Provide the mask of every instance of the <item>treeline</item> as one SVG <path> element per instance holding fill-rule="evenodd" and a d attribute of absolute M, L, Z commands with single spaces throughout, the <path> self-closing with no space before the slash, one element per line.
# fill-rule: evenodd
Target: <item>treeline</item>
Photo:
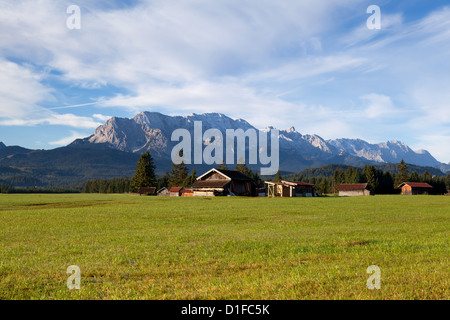
<path fill-rule="evenodd" d="M 172 168 L 170 172 L 166 172 L 162 177 L 156 177 L 154 173 L 155 167 L 152 159 L 149 153 L 144 153 L 141 157 L 136 166 L 137 167 L 135 175 L 131 178 L 125 178 L 127 177 L 108 179 L 96 179 L 87 181 L 82 188 L 82 193 L 122 193 L 137 192 L 138 187 L 154 187 L 158 190 L 164 187 L 190 187 L 196 181 L 197 177 L 195 168 L 190 173 L 188 168 L 183 162 L 179 164 L 172 164 Z M 248 176 L 254 181 L 256 185 L 263 185 L 263 182 L 257 172 L 250 169 L 244 164 L 239 164 L 233 169 L 239 171 Z M 228 170 L 227 166 L 222 163 L 217 169 Z"/>
<path fill-rule="evenodd" d="M 377 194 L 398 194 L 401 190 L 397 187 L 403 182 L 425 182 L 429 184 L 433 187 L 431 193 L 436 194 L 446 194 L 450 188 L 450 173 L 446 176 L 433 176 L 430 172 L 426 171 L 420 174 L 415 171 L 410 173 L 407 165 L 402 161 L 397 168 L 398 173 L 392 173 L 388 171 L 383 171 L 371 165 L 366 165 L 363 169 L 350 166 L 345 170 L 341 168 L 335 170 L 331 177 L 322 176 L 314 177 L 305 177 L 301 175 L 295 175 L 286 176 L 286 180 L 295 181 L 300 181 L 315 184 L 317 189 L 320 194 L 333 194 L 338 193 L 338 188 L 339 184 L 368 183 L 368 187 Z M 277 177 L 273 180 L 280 180 L 280 177 Z"/>
<path fill-rule="evenodd" d="M 84 193 L 126 193 L 130 191 L 130 179 L 125 177 L 120 178 L 115 178 L 107 180 L 105 179 L 96 179 L 87 181 L 84 185 L 82 191 Z"/>

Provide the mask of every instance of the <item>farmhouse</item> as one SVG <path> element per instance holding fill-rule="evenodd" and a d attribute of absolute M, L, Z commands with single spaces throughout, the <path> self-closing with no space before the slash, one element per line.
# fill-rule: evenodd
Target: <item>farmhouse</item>
<path fill-rule="evenodd" d="M 157 196 L 170 196 L 170 193 L 168 188 L 164 187 L 160 189 L 157 192 Z"/>
<path fill-rule="evenodd" d="M 212 169 L 199 177 L 198 177 L 196 182 L 191 186 L 194 196 L 217 196 L 221 195 L 242 196 L 253 196 L 256 194 L 254 181 L 244 174 L 238 171 L 217 169 Z"/>
<path fill-rule="evenodd" d="M 398 186 L 402 189 L 401 190 L 402 195 L 416 195 L 427 194 L 431 191 L 432 187 L 432 186 L 427 183 L 415 182 L 404 182 Z"/>
<path fill-rule="evenodd" d="M 271 197 L 309 197 L 318 196 L 314 184 L 311 184 L 302 182 L 298 182 L 284 181 L 278 182 L 264 181 L 268 186 L 268 196 Z"/>
<path fill-rule="evenodd" d="M 139 187 L 138 189 L 138 193 L 140 196 L 145 195 L 155 195 L 156 188 L 154 187 Z"/>
<path fill-rule="evenodd" d="M 357 184 L 341 184 L 338 186 L 339 192 L 339 196 L 365 196 L 374 195 L 373 191 L 368 188 L 368 184 L 366 183 L 359 183 Z"/>

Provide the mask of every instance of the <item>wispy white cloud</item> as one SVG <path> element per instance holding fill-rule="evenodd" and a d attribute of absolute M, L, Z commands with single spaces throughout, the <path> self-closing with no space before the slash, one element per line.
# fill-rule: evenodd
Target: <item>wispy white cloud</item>
<path fill-rule="evenodd" d="M 88 117 L 84 117 L 71 114 L 59 114 L 48 112 L 44 112 L 44 114 L 39 117 L 31 118 L 20 119 L 16 118 L 0 118 L 0 125 L 7 126 L 25 126 L 48 125 L 52 125 L 67 126 L 77 128 L 88 128 L 92 129 L 98 127 L 102 123 L 97 122 L 92 119 Z"/>
<path fill-rule="evenodd" d="M 243 118 L 261 128 L 271 124 L 283 129 L 293 124 L 304 133 L 317 133 L 323 135 L 357 136 L 364 132 L 382 132 L 381 136 L 404 139 L 393 136 L 421 122 L 443 132 L 448 124 L 448 96 L 445 84 L 449 81 L 446 70 L 450 69 L 448 57 L 450 50 L 450 8 L 441 8 L 421 19 L 407 20 L 402 12 L 382 12 L 382 31 L 366 29 L 366 0 L 314 1 L 231 0 L 223 1 L 197 0 L 137 1 L 130 5 L 119 5 L 115 2 L 80 0 L 76 3 L 82 7 L 82 30 L 66 29 L 66 8 L 72 1 L 32 0 L 9 1 L 0 0 L 0 84 L 0 125 L 29 125 L 46 124 L 93 128 L 116 110 L 126 110 L 131 113 L 146 110 L 162 110 L 171 114 L 198 112 L 222 112 L 237 118 Z M 87 102 L 45 109 L 46 101 L 58 106 L 56 89 L 48 78 L 32 66 L 53 70 L 52 78 L 77 89 L 119 88 L 85 98 Z M 356 21 L 351 28 L 344 26 L 347 20 Z M 95 103 L 95 111 L 87 110 L 90 103 Z M 57 113 L 70 108 L 70 114 Z M 7 60 L 13 56 L 15 63 Z M 404 122 L 396 119 L 404 116 Z"/>
<path fill-rule="evenodd" d="M 99 114 L 93 114 L 92 117 L 100 121 L 106 121 L 110 119 L 111 118 L 113 117 L 111 116 L 110 116 Z"/>
<path fill-rule="evenodd" d="M 51 94 L 52 89 L 41 84 L 41 76 L 28 67 L 21 66 L 15 63 L 0 58 L 0 117 L 13 117 L 18 118 L 35 112 L 37 108 L 37 104 L 42 101 L 47 100 L 52 98 Z"/>

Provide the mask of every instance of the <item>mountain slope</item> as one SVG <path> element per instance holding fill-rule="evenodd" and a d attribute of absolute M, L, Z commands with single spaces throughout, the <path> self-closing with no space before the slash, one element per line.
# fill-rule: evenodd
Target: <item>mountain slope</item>
<path fill-rule="evenodd" d="M 414 151 L 405 144 L 399 141 L 389 141 L 385 143 L 372 144 L 360 139 L 347 139 L 325 140 L 317 135 L 303 135 L 293 127 L 279 131 L 280 155 L 280 166 L 282 170 L 295 171 L 314 166 L 320 166 L 333 163 L 352 165 L 356 166 L 366 164 L 395 163 L 399 162 L 403 159 L 408 163 L 423 166 L 429 166 L 445 171 L 450 170 L 450 166 L 439 162 L 428 152 L 424 150 Z M 234 120 L 225 115 L 218 113 L 194 114 L 186 116 L 169 116 L 156 112 L 141 112 L 131 119 L 113 117 L 103 125 L 97 128 L 94 134 L 88 138 L 76 140 L 71 146 L 99 145 L 122 151 L 141 153 L 148 150 L 157 158 L 169 161 L 172 148 L 178 143 L 170 140 L 173 131 L 180 128 L 188 130 L 193 137 L 194 121 L 202 121 L 203 127 L 203 132 L 211 128 L 219 129 L 225 137 L 225 129 L 256 129 L 243 119 Z M 272 128 L 268 127 L 265 131 Z"/>

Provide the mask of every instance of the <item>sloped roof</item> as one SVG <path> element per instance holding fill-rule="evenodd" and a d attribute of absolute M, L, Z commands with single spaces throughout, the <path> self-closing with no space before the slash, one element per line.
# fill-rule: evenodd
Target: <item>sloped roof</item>
<path fill-rule="evenodd" d="M 233 170 L 227 170 L 217 169 L 213 168 L 197 178 L 198 181 L 201 181 L 202 178 L 207 175 L 211 172 L 217 172 L 232 180 L 248 181 L 252 181 L 252 179 L 246 175 L 241 172 Z"/>
<path fill-rule="evenodd" d="M 228 184 L 230 183 L 230 180 L 199 180 L 195 182 L 194 183 L 191 187 L 195 189 L 202 188 L 215 188 L 213 189 L 219 188 L 223 188 Z"/>
<path fill-rule="evenodd" d="M 156 190 L 156 187 L 139 187 L 138 189 L 138 193 L 142 193 L 141 194 L 145 193 L 154 194 Z"/>
<path fill-rule="evenodd" d="M 233 170 L 226 170 L 218 169 L 216 170 L 227 176 L 233 180 L 251 181 L 252 179 L 246 175 L 239 171 Z"/>
<path fill-rule="evenodd" d="M 405 185 L 408 185 L 413 188 L 432 188 L 432 186 L 427 183 L 419 182 L 404 182 L 398 187 L 401 187 Z"/>
<path fill-rule="evenodd" d="M 342 191 L 350 191 L 357 190 L 359 191 L 367 189 L 368 184 L 366 183 L 359 183 L 357 184 L 340 184 L 338 187 L 339 190 Z"/>
<path fill-rule="evenodd" d="M 304 183 L 306 182 L 292 181 L 284 181 L 283 179 L 282 183 L 289 185 L 304 186 L 313 187 L 315 186 L 314 184 Z"/>
<path fill-rule="evenodd" d="M 158 193 L 165 191 L 163 190 L 168 190 L 168 188 L 164 187 L 163 187 L 156 192 Z"/>
<path fill-rule="evenodd" d="M 182 189 L 184 188 L 181 187 L 171 187 L 169 190 L 169 192 L 178 192 Z"/>

